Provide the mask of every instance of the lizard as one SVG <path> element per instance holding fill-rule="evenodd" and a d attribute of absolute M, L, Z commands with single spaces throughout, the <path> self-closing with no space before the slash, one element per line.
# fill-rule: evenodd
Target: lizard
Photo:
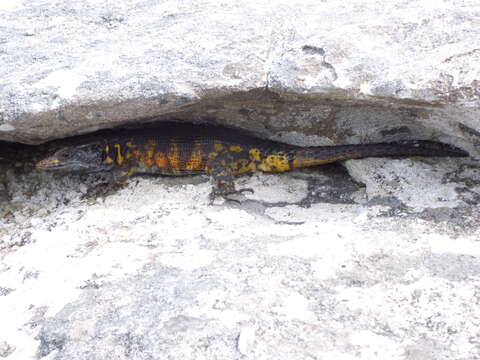
<path fill-rule="evenodd" d="M 432 141 L 418 140 L 389 143 L 379 143 L 304 147 L 261 138 L 242 130 L 213 125 L 169 122 L 162 122 L 157 125 L 147 128 L 110 130 L 82 136 L 72 143 L 57 150 L 51 155 L 36 163 L 36 169 L 42 171 L 81 172 L 106 172 L 110 174 L 109 184 L 113 186 L 123 184 L 135 173 L 151 173 L 165 175 L 189 175 L 206 173 L 213 179 L 214 185 L 210 195 L 211 203 L 216 198 L 244 192 L 254 192 L 251 188 L 235 189 L 234 178 L 239 175 L 260 171 L 278 173 L 345 160 L 372 157 L 404 157 L 415 156 L 438 157 L 462 157 L 469 156 L 467 152 L 449 145 Z"/>

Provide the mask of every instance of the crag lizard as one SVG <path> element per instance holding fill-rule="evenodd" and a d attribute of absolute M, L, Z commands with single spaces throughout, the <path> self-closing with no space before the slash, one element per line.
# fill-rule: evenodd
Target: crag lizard
<path fill-rule="evenodd" d="M 36 164 L 37 170 L 72 172 L 109 172 L 111 176 L 111 184 L 123 184 L 133 173 L 156 173 L 166 175 L 185 175 L 207 173 L 216 182 L 210 196 L 211 202 L 217 197 L 253 190 L 249 189 L 234 189 L 234 176 L 258 171 L 269 172 L 282 172 L 344 160 L 371 157 L 441 156 L 460 157 L 468 156 L 466 152 L 448 145 L 429 141 L 407 141 L 396 143 L 385 143 L 354 145 L 303 147 L 262 139 L 241 131 L 217 126 L 164 122 L 155 127 L 142 129 L 130 129 L 102 132 L 84 137 L 72 145 L 62 148 Z"/>

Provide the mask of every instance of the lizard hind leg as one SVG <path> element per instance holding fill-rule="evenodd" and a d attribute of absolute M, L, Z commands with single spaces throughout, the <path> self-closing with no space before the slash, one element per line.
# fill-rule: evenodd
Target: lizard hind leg
<path fill-rule="evenodd" d="M 212 191 L 209 196 L 211 205 L 217 197 L 222 197 L 227 200 L 239 201 L 228 197 L 230 195 L 240 194 L 244 192 L 254 193 L 253 189 L 249 188 L 236 189 L 234 183 L 234 175 L 228 164 L 233 160 L 228 156 L 220 156 L 211 160 L 210 158 L 207 164 L 207 173 L 212 177 L 214 184 Z"/>

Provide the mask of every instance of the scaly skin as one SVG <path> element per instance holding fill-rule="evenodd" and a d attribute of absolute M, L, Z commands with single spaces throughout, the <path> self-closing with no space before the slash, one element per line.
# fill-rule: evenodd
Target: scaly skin
<path fill-rule="evenodd" d="M 37 170 L 73 172 L 96 172 L 107 171 L 112 174 L 112 184 L 123 184 L 133 173 L 156 173 L 164 175 L 188 175 L 200 173 L 207 173 L 215 180 L 215 187 L 211 194 L 212 202 L 215 197 L 253 190 L 249 189 L 236 190 L 233 181 L 235 176 L 257 171 L 268 172 L 282 172 L 344 160 L 368 157 L 441 156 L 461 157 L 469 155 L 461 150 L 448 145 L 427 141 L 412 141 L 400 143 L 307 147 L 302 147 L 261 139 L 237 130 L 213 126 L 175 123 L 161 123 L 154 128 L 136 129 L 100 132 L 96 134 L 80 137 L 73 145 L 62 148 L 53 155 L 37 163 Z"/>

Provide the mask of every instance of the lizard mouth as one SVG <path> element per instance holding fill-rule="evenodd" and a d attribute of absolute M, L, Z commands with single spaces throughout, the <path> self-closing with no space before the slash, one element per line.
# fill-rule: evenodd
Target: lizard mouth
<path fill-rule="evenodd" d="M 57 158 L 54 157 L 48 158 L 39 161 L 35 164 L 36 170 L 41 171 L 60 171 L 64 170 L 66 171 L 71 170 L 75 170 L 75 167 L 70 163 L 66 164 L 68 163 L 63 162 Z"/>
<path fill-rule="evenodd" d="M 37 162 L 35 166 L 37 170 L 42 171 L 46 171 L 55 169 L 61 167 L 59 166 L 60 160 L 55 158 L 47 158 Z"/>
<path fill-rule="evenodd" d="M 89 164 L 79 161 L 75 161 L 71 160 L 67 161 L 64 161 L 53 156 L 39 161 L 35 164 L 36 171 L 52 171 L 73 172 L 77 173 L 88 172 L 94 172 L 103 170 L 103 168 L 98 168 L 90 169 Z"/>

